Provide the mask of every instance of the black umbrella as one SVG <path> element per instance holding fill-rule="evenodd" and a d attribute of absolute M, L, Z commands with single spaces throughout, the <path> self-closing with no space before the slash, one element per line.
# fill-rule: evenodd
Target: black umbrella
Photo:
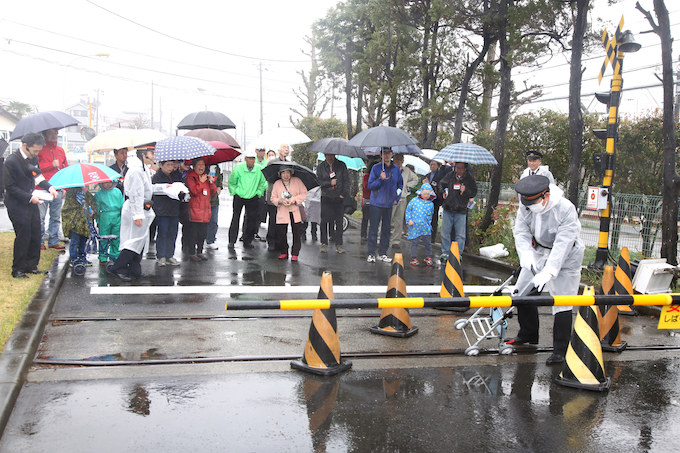
<path fill-rule="evenodd" d="M 389 147 L 394 154 L 412 154 L 421 156 L 422 152 L 418 146 L 414 144 L 408 145 L 397 145 Z M 379 156 L 383 147 L 364 147 L 362 148 L 364 152 L 367 156 Z"/>
<path fill-rule="evenodd" d="M 420 154 L 420 149 L 416 146 L 417 141 L 413 136 L 398 128 L 387 126 L 377 126 L 361 132 L 348 141 L 350 145 L 361 147 L 362 149 L 374 147 L 389 147 L 395 149 L 394 147 L 404 146 L 402 152 L 410 154 Z"/>
<path fill-rule="evenodd" d="M 219 112 L 209 111 L 201 111 L 192 113 L 183 118 L 178 124 L 177 129 L 187 129 L 189 130 L 206 128 L 213 129 L 220 129 L 236 128 L 236 125 L 225 115 Z"/>
<path fill-rule="evenodd" d="M 78 120 L 63 112 L 59 111 L 46 111 L 31 115 L 20 120 L 16 125 L 10 137 L 10 141 L 20 139 L 29 132 L 38 133 L 52 129 L 60 129 L 71 126 L 78 125 Z"/>
<path fill-rule="evenodd" d="M 341 138 L 324 138 L 313 143 L 307 150 L 310 152 L 319 152 L 325 154 L 329 154 L 340 155 L 355 158 L 366 158 L 365 153 L 358 147 L 350 145 L 347 139 Z"/>
<path fill-rule="evenodd" d="M 293 176 L 300 178 L 308 190 L 313 188 L 319 186 L 316 176 L 313 171 L 306 167 L 295 162 L 279 161 L 273 161 L 261 170 L 265 178 L 269 183 L 273 183 L 277 180 L 280 179 L 279 172 L 282 168 L 285 168 L 293 170 Z"/>

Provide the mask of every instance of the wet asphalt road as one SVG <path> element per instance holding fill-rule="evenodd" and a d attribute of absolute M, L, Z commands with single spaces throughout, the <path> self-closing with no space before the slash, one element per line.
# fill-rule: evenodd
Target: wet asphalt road
<path fill-rule="evenodd" d="M 613 382 L 608 394 L 561 387 L 552 381 L 560 369 L 544 366 L 551 342 L 549 311 L 542 310 L 540 348 L 521 350 L 511 356 L 498 356 L 494 340 L 484 342 L 489 352 L 477 357 L 465 357 L 466 339 L 452 325 L 461 316 L 436 310 L 411 310 L 412 324 L 420 328 L 412 338 L 400 339 L 369 334 L 368 328 L 378 323 L 379 310 L 338 310 L 338 328 L 343 357 L 353 363 L 352 369 L 335 377 L 323 378 L 291 370 L 288 362 L 302 355 L 312 313 L 305 311 L 224 312 L 224 302 L 229 298 L 246 299 L 296 297 L 295 285 L 318 285 L 324 269 L 332 272 L 334 285 L 385 285 L 390 275 L 390 265 L 366 263 L 356 229 L 346 233 L 347 255 L 319 254 L 316 244 L 306 241 L 298 263 L 280 262 L 260 244 L 256 250 L 211 251 L 209 262 L 158 269 L 152 260 L 142 261 L 146 277 L 132 286 L 280 285 L 288 287 L 266 296 L 239 293 L 176 295 L 91 295 L 90 288 L 131 286 L 108 278 L 96 265 L 81 278 L 68 274 L 58 295 L 36 355 L 0 442 L 1 452 L 160 451 L 494 451 L 678 451 L 675 436 L 680 398 L 675 384 L 680 376 L 677 349 L 680 339 L 673 331 L 659 331 L 654 316 L 620 317 L 622 336 L 632 346 L 621 354 L 605 353 L 606 369 Z M 466 284 L 498 284 L 509 272 L 472 265 L 463 260 Z M 412 268 L 406 264 L 406 285 L 439 285 L 440 269 Z M 218 241 L 225 245 L 230 214 L 223 206 Z M 516 332 L 516 320 L 511 320 L 510 335 Z M 59 271 L 55 263 L 50 279 Z"/>

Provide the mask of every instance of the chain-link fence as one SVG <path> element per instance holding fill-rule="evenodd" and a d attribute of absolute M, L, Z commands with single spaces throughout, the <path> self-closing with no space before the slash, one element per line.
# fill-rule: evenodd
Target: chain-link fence
<path fill-rule="evenodd" d="M 641 252 L 645 257 L 660 258 L 661 233 L 662 197 L 656 196 L 633 194 L 613 193 L 609 232 L 609 249 L 614 251 L 626 246 L 631 252 Z M 582 228 L 581 237 L 587 246 L 597 247 L 599 235 L 600 220 L 599 211 L 585 209 L 586 203 L 586 192 L 582 190 L 579 194 L 579 203 L 578 210 Z M 517 195 L 512 184 L 502 184 L 498 203 L 517 203 Z M 489 192 L 490 184 L 485 182 L 478 182 L 477 209 L 484 209 Z"/>

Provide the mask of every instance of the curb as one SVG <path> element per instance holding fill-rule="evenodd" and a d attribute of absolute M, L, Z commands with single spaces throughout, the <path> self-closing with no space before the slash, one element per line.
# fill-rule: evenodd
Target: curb
<path fill-rule="evenodd" d="M 68 267 L 68 261 L 63 254 L 54 260 L 50 269 L 50 275 L 43 278 L 41 284 L 25 310 L 19 322 L 8 339 L 3 352 L 0 356 L 0 438 L 3 433 L 25 379 L 28 369 L 32 365 L 34 357 L 43 334 L 44 326 L 67 274 Z"/>

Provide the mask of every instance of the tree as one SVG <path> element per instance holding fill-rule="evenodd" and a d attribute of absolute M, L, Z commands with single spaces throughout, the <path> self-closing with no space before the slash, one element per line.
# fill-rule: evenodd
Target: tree
<path fill-rule="evenodd" d="M 669 263 L 674 265 L 678 263 L 677 256 L 677 245 L 678 191 L 680 183 L 680 177 L 677 172 L 675 155 L 676 145 L 676 137 L 673 113 L 673 95 L 672 38 L 670 28 L 669 14 L 663 0 L 653 0 L 654 8 L 657 18 L 656 23 L 650 13 L 637 2 L 636 7 L 646 18 L 652 28 L 653 32 L 659 36 L 661 43 L 661 54 L 662 58 L 664 99 L 663 104 L 663 182 L 662 239 L 661 256 L 666 258 Z"/>
<path fill-rule="evenodd" d="M 316 53 L 316 41 L 313 33 L 311 37 L 307 36 L 303 39 L 310 45 L 310 53 L 302 52 L 311 58 L 311 68 L 308 75 L 302 70 L 297 72 L 302 77 L 303 89 L 297 90 L 293 90 L 303 110 L 301 112 L 292 107 L 290 110 L 298 115 L 302 118 L 306 116 L 321 116 L 325 111 L 332 98 L 328 94 L 332 87 L 324 87 L 322 78 L 318 65 L 318 61 Z"/>
<path fill-rule="evenodd" d="M 35 109 L 31 105 L 17 101 L 11 101 L 3 108 L 7 111 L 15 116 L 20 119 L 35 112 Z"/>
<path fill-rule="evenodd" d="M 150 122 L 150 121 L 147 116 L 143 113 L 139 113 L 136 118 L 132 121 L 133 128 L 136 129 L 140 129 L 149 128 L 151 127 Z"/>
<path fill-rule="evenodd" d="M 293 160 L 312 169 L 316 166 L 317 154 L 313 153 L 307 152 L 307 148 L 315 141 L 329 137 L 346 137 L 346 126 L 339 120 L 335 118 L 325 119 L 312 116 L 308 116 L 295 123 L 295 127 L 303 132 L 313 140 L 310 143 L 295 145 L 292 155 Z"/>

